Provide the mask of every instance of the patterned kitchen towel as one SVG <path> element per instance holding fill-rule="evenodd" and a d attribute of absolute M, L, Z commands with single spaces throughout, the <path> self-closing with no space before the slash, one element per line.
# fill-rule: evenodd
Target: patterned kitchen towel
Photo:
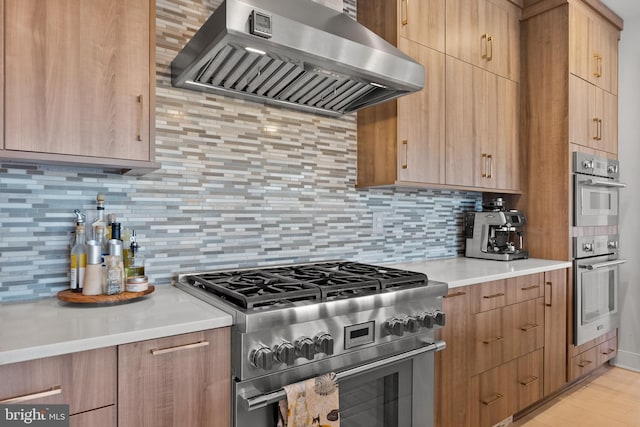
<path fill-rule="evenodd" d="M 284 387 L 288 399 L 279 401 L 279 414 L 278 427 L 339 427 L 339 396 L 335 373 L 329 373 L 324 375 L 301 382 L 289 385 Z"/>

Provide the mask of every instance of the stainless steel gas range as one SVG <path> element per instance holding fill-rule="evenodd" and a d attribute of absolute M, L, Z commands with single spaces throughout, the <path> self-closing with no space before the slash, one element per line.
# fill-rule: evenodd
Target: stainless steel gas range
<path fill-rule="evenodd" d="M 447 292 L 447 284 L 427 280 L 425 274 L 352 262 L 338 261 L 252 269 L 217 271 L 180 275 L 176 286 L 233 315 L 231 374 L 233 378 L 232 412 L 235 426 L 275 426 L 278 413 L 278 402 L 286 397 L 283 386 L 335 371 L 339 387 L 341 427 L 367 426 L 402 427 L 431 426 L 433 422 L 433 355 L 445 347 L 445 342 L 434 340 L 434 330 L 444 325 L 446 315 L 442 311 L 442 298 Z"/>

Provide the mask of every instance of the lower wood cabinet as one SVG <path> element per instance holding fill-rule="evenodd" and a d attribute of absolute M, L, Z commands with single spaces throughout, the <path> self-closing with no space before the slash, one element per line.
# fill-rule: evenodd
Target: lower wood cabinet
<path fill-rule="evenodd" d="M 127 344 L 118 347 L 118 426 L 123 427 L 228 427 L 230 423 L 230 328 L 216 329 Z"/>
<path fill-rule="evenodd" d="M 75 421 L 94 416 L 93 411 L 98 408 L 112 407 L 116 402 L 116 372 L 117 358 L 115 346 L 99 349 L 39 359 L 0 366 L 0 404 L 22 403 L 29 404 L 69 404 L 69 412 L 72 425 L 115 426 L 115 416 L 112 423 L 86 424 Z"/>
<path fill-rule="evenodd" d="M 443 309 L 447 315 L 447 324 L 438 331 L 439 337 L 447 343 L 447 348 L 435 355 L 436 372 L 435 425 L 442 427 L 489 427 L 544 398 L 548 374 L 553 376 L 550 387 L 554 390 L 566 383 L 566 308 L 566 269 L 522 276 L 451 289 L 443 301 Z M 612 356 L 611 343 L 602 341 L 600 354 L 602 358 Z"/>
<path fill-rule="evenodd" d="M 117 409 L 115 405 L 110 406 L 74 415 L 70 417 L 69 422 L 70 420 L 69 427 L 112 427 L 116 426 Z"/>

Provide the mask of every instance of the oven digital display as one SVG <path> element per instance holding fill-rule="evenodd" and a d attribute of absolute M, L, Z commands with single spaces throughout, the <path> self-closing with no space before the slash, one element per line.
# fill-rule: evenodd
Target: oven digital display
<path fill-rule="evenodd" d="M 371 321 L 363 323 L 344 327 L 344 348 L 348 349 L 372 343 L 374 342 L 375 321 Z"/>

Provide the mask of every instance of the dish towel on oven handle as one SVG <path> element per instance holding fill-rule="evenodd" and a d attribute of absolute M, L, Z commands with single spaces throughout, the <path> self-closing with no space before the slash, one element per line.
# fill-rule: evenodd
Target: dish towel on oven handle
<path fill-rule="evenodd" d="M 317 377 L 283 387 L 287 395 L 287 399 L 281 400 L 278 405 L 279 413 L 278 427 L 339 427 L 340 423 L 339 416 L 339 393 L 335 373 L 331 372 Z"/>

